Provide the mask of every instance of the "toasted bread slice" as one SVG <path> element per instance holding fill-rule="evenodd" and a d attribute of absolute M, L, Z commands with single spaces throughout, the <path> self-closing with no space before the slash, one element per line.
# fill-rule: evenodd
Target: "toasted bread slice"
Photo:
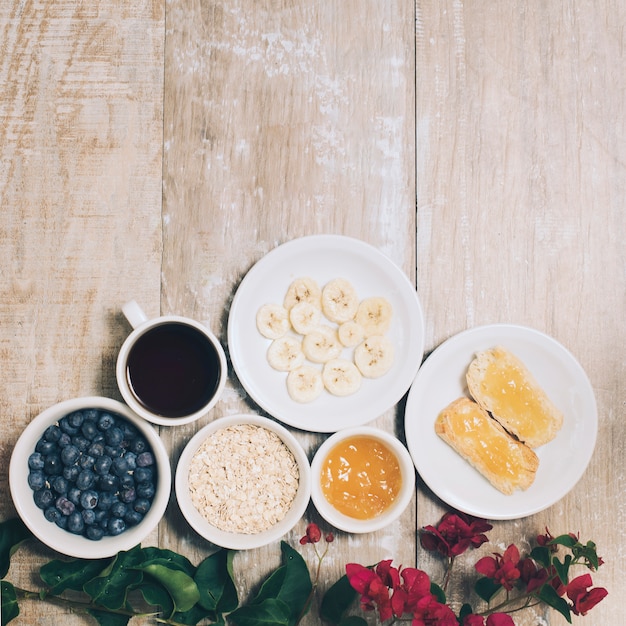
<path fill-rule="evenodd" d="M 463 397 L 454 401 L 440 412 L 435 422 L 435 432 L 459 454 L 478 470 L 495 487 L 506 495 L 510 495 L 517 489 L 525 490 L 533 483 L 539 463 L 538 457 L 533 450 L 507 433 L 498 422 L 476 403 L 468 398 Z"/>
<path fill-rule="evenodd" d="M 498 346 L 478 353 L 469 366 L 466 377 L 469 392 L 473 399 L 486 410 L 508 431 L 532 448 L 540 446 L 553 439 L 563 424 L 563 415 L 550 399 L 520 359 L 503 347 Z"/>

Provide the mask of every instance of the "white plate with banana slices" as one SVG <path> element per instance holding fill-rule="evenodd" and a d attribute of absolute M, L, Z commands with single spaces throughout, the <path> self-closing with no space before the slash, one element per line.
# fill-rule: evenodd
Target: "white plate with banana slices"
<path fill-rule="evenodd" d="M 270 415 L 293 427 L 312 432 L 331 432 L 368 423 L 392 408 L 407 392 L 421 364 L 424 350 L 424 322 L 422 309 L 415 288 L 401 269 L 379 250 L 363 241 L 340 235 L 312 235 L 293 240 L 275 248 L 254 265 L 242 281 L 233 299 L 228 320 L 228 349 L 235 373 L 251 398 Z"/>

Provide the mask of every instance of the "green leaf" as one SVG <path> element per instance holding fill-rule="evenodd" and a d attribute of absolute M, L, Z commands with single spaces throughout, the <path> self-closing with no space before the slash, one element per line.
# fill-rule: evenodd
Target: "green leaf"
<path fill-rule="evenodd" d="M 13 585 L 6 581 L 2 580 L 0 584 L 1 586 L 1 613 L 0 624 L 6 624 L 15 618 L 19 615 L 19 608 L 17 600 L 17 596 Z"/>
<path fill-rule="evenodd" d="M 238 597 L 233 574 L 232 564 L 234 555 L 233 551 L 221 549 L 207 557 L 198 567 L 194 578 L 200 593 L 200 603 L 204 608 L 221 613 L 227 613 L 233 611 L 238 605 Z"/>
<path fill-rule="evenodd" d="M 548 605 L 562 614 L 568 623 L 572 623 L 570 608 L 567 602 L 557 594 L 556 590 L 549 584 L 544 584 L 540 589 L 537 597 Z"/>
<path fill-rule="evenodd" d="M 223 624 L 223 618 L 217 616 L 214 611 L 209 610 L 203 607 L 199 604 L 195 604 L 192 608 L 184 612 L 174 612 L 171 617 L 172 621 L 178 624 L 183 624 L 194 625 L 207 617 L 212 623 Z"/>
<path fill-rule="evenodd" d="M 143 578 L 143 573 L 134 568 L 142 562 L 143 556 L 140 546 L 136 546 L 130 550 L 119 552 L 109 566 L 96 577 L 90 580 L 84 585 L 83 589 L 92 599 L 94 603 L 100 604 L 106 608 L 114 610 L 119 609 L 125 606 L 128 589 L 139 584 Z"/>
<path fill-rule="evenodd" d="M 544 546 L 537 546 L 531 550 L 530 556 L 533 559 L 544 568 L 549 568 L 551 563 L 551 554 L 550 549 Z"/>
<path fill-rule="evenodd" d="M 462 606 L 459 613 L 459 622 L 462 623 L 465 617 L 472 614 L 473 610 L 470 604 L 466 603 L 462 605 Z"/>
<path fill-rule="evenodd" d="M 170 568 L 170 569 L 182 571 L 193 577 L 196 571 L 196 567 L 184 556 L 180 554 L 167 549 L 163 549 L 155 547 L 146 547 L 141 550 L 144 564 L 153 563 L 157 563 Z"/>
<path fill-rule="evenodd" d="M 10 559 L 22 542 L 33 537 L 32 533 L 27 528 L 20 518 L 13 518 L 0 523 L 0 578 L 4 578 L 8 572 L 10 565 Z"/>
<path fill-rule="evenodd" d="M 482 599 L 488 602 L 499 592 L 502 587 L 500 584 L 496 583 L 493 579 L 486 577 L 481 577 L 476 581 L 475 586 L 475 590 L 478 596 Z"/>
<path fill-rule="evenodd" d="M 446 602 L 446 597 L 445 593 L 441 587 L 435 583 L 431 581 L 430 588 L 430 592 L 434 595 L 438 602 L 445 604 Z"/>
<path fill-rule="evenodd" d="M 146 573 L 158 581 L 168 592 L 171 596 L 175 606 L 176 611 L 184 612 L 189 610 L 200 600 L 200 594 L 194 579 L 185 572 L 177 569 L 173 569 L 160 563 L 151 562 L 134 568 Z"/>
<path fill-rule="evenodd" d="M 354 602 L 358 594 L 350 584 L 346 574 L 340 578 L 327 590 L 322 599 L 320 610 L 320 615 L 323 620 L 336 624 L 342 623 L 342 618 L 350 607 Z"/>
<path fill-rule="evenodd" d="M 239 607 L 238 609 L 229 615 L 229 621 L 231 621 L 237 626 L 288 626 L 292 623 L 291 618 L 292 611 L 287 603 L 281 600 L 274 598 L 266 598 L 262 603 Z"/>
<path fill-rule="evenodd" d="M 58 595 L 67 589 L 78 591 L 82 591 L 83 587 L 87 582 L 100 574 L 111 563 L 111 559 L 100 559 L 96 560 L 74 559 L 67 561 L 54 559 L 43 565 L 40 569 L 40 576 L 43 581 L 49 588 L 49 592 L 53 594 Z"/>
<path fill-rule="evenodd" d="M 338 626 L 367 626 L 367 621 L 363 618 L 356 616 L 348 616 L 339 623 Z"/>
<path fill-rule="evenodd" d="M 563 584 L 567 584 L 569 579 L 569 568 L 571 564 L 572 559 L 571 555 L 567 554 L 564 559 L 563 563 L 556 557 L 553 558 L 553 564 L 558 576 L 560 580 Z"/>
<path fill-rule="evenodd" d="M 126 626 L 131 618 L 130 616 L 122 615 L 94 609 L 88 609 L 87 612 L 94 617 L 100 626 Z"/>
<path fill-rule="evenodd" d="M 144 580 L 135 588 L 140 592 L 147 603 L 155 607 L 159 607 L 161 613 L 168 617 L 172 615 L 175 609 L 174 603 L 169 593 L 163 586 L 156 582 Z"/>
<path fill-rule="evenodd" d="M 548 542 L 548 545 L 561 545 L 565 547 L 571 548 L 578 544 L 578 540 L 574 538 L 568 534 L 563 534 L 565 535 L 560 535 L 554 538 Z"/>

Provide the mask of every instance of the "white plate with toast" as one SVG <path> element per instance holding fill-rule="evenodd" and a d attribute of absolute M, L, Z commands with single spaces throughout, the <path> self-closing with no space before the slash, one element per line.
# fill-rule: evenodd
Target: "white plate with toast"
<path fill-rule="evenodd" d="M 315 235 L 295 239 L 273 249 L 250 269 L 239 285 L 230 308 L 228 323 L 228 348 L 233 367 L 242 385 L 252 399 L 270 415 L 290 426 L 310 432 L 331 432 L 368 423 L 392 408 L 407 392 L 422 361 L 424 348 L 424 323 L 422 310 L 415 288 L 401 269 L 376 248 L 360 240 L 340 235 Z M 390 371 L 378 378 L 363 378 L 360 389 L 351 395 L 336 396 L 324 390 L 320 396 L 309 402 L 296 402 L 289 395 L 286 383 L 286 373 L 274 369 L 268 364 L 267 352 L 271 341 L 260 334 L 256 324 L 256 313 L 265 303 L 282 303 L 290 284 L 299 277 L 312 277 L 321 287 L 336 278 L 345 278 L 352 284 L 359 298 L 385 297 L 392 306 L 392 319 L 386 335 L 393 343 L 394 357 Z M 352 359 L 354 348 L 344 348 L 341 357 Z"/>
<path fill-rule="evenodd" d="M 542 511 L 557 502 L 571 490 L 582 476 L 592 456 L 597 434 L 597 408 L 592 386 L 584 370 L 572 354 L 556 340 L 534 329 L 516 325 L 498 324 L 473 328 L 451 337 L 430 354 L 419 370 L 408 395 L 405 413 L 405 431 L 408 448 L 421 479 L 440 498 L 449 505 L 468 514 L 492 520 L 521 518 Z M 435 433 L 435 422 L 440 412 L 459 397 L 470 397 L 466 381 L 466 372 L 476 353 L 501 345 L 518 357 L 563 415 L 563 423 L 555 438 L 534 450 L 540 460 L 534 482 L 525 490 L 517 490 L 511 495 L 503 494 Z"/>

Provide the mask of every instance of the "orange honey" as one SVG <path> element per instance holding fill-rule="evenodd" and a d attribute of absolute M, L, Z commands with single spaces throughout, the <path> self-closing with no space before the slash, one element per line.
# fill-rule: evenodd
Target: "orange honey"
<path fill-rule="evenodd" d="M 402 484 L 402 479 L 399 462 L 394 453 L 382 442 L 375 438 L 367 436 L 353 436 L 339 442 L 330 451 L 323 461 L 320 476 L 322 493 L 328 502 L 340 512 L 350 517 L 363 520 L 375 518 L 389 508 L 399 494 Z"/>

